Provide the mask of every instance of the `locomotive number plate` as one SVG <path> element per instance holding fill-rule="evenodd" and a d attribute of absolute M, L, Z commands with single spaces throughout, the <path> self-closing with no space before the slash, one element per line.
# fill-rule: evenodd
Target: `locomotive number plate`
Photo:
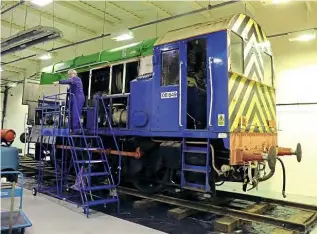
<path fill-rule="evenodd" d="M 178 98 L 177 97 L 177 91 L 174 91 L 170 92 L 161 92 L 161 99 Z"/>

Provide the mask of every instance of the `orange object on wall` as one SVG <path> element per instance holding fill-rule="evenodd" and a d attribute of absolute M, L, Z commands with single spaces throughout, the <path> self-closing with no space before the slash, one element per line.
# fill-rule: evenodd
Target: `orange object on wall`
<path fill-rule="evenodd" d="M 13 142 L 16 136 L 16 134 L 14 130 L 10 129 L 1 129 L 1 142 L 9 142 L 7 143 Z"/>

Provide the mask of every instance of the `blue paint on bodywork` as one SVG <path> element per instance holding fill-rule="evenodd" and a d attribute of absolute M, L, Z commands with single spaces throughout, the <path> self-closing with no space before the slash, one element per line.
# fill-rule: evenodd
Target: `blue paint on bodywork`
<path fill-rule="evenodd" d="M 228 135 L 223 141 L 226 148 L 229 148 L 229 142 L 228 103 L 228 67 L 227 30 L 220 31 L 154 47 L 153 52 L 153 74 L 148 76 L 136 78 L 131 82 L 130 99 L 128 109 L 128 128 L 113 128 L 112 132 L 106 128 L 99 128 L 97 133 L 109 135 L 113 133 L 118 136 L 122 136 L 126 135 L 131 136 L 156 137 L 176 137 L 185 138 L 187 137 L 217 139 L 219 133 L 227 133 Z M 187 123 L 187 73 L 187 42 L 199 38 L 205 38 L 207 41 L 206 61 L 207 89 L 207 104 L 206 129 L 186 129 Z M 180 84 L 174 84 L 166 86 L 161 86 L 162 72 L 162 52 L 176 49 L 179 51 L 179 61 L 181 75 Z M 168 92 L 177 92 L 177 95 L 169 98 L 162 97 Z M 219 126 L 223 121 L 217 122 L 220 115 L 224 117 L 224 126 Z M 92 114 L 87 122 L 93 121 Z"/>
<path fill-rule="evenodd" d="M 133 80 L 130 84 L 131 96 L 130 94 L 129 123 L 129 129 L 134 130 L 141 129 L 139 128 L 149 130 L 150 126 L 149 120 L 151 120 L 150 116 L 152 116 L 151 111 L 152 113 L 152 107 L 153 85 L 152 87 L 153 80 L 152 76 L 147 78 L 137 79 Z"/>
<path fill-rule="evenodd" d="M 155 47 L 153 56 L 155 57 L 155 64 L 153 64 L 154 75 L 153 88 L 153 104 L 152 115 L 153 121 L 151 127 L 151 131 L 178 131 L 182 129 L 179 123 L 183 118 L 183 113 L 181 113 L 181 120 L 179 117 L 179 100 L 180 96 L 179 89 L 180 91 L 179 85 L 161 86 L 162 72 L 162 52 L 165 52 L 173 50 L 179 50 L 179 59 L 178 64 L 184 60 L 184 52 L 183 45 L 180 41 L 175 43 L 168 43 L 170 44 Z M 160 96 L 167 92 L 172 92 L 177 93 L 175 97 L 171 98 L 163 98 Z"/>

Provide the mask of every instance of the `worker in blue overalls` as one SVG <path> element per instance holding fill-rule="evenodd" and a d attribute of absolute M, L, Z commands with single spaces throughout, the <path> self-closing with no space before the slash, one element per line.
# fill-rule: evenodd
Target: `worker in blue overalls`
<path fill-rule="evenodd" d="M 69 93 L 71 93 L 69 100 L 70 100 L 69 108 L 71 111 L 71 128 L 72 132 L 74 132 L 80 130 L 80 118 L 82 109 L 84 105 L 85 99 L 82 82 L 80 78 L 78 76 L 76 70 L 70 69 L 68 72 L 68 79 L 58 81 L 54 82 L 55 86 L 57 84 L 65 84 L 69 85 Z"/>

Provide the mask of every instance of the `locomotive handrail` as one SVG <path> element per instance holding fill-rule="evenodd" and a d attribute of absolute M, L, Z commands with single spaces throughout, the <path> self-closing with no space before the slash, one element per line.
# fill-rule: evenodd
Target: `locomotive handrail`
<path fill-rule="evenodd" d="M 67 94 L 65 95 L 69 94 L 73 94 L 69 92 L 63 92 L 65 93 L 60 93 L 52 95 L 45 96 L 45 95 L 42 97 L 50 99 L 51 97 L 55 97 L 63 95 Z"/>
<path fill-rule="evenodd" d="M 129 93 L 126 93 L 122 94 L 106 94 L 101 96 L 102 99 L 118 98 L 127 97 L 131 94 Z"/>
<path fill-rule="evenodd" d="M 211 101 L 210 99 L 209 115 L 208 124 L 211 128 L 212 125 L 211 120 L 212 115 L 213 101 L 213 89 L 212 72 L 212 57 L 209 57 L 209 72 L 210 78 L 209 76 L 210 84 L 210 97 Z"/>
<path fill-rule="evenodd" d="M 121 168 L 122 162 L 120 150 L 114 133 L 113 130 L 107 110 L 103 97 L 97 96 L 98 103 L 100 99 L 103 107 L 105 111 L 106 119 L 108 122 L 110 130 L 111 131 L 115 146 L 119 154 L 118 171 L 118 180 L 116 185 L 114 186 L 118 186 L 120 184 L 121 176 Z M 98 127 L 98 124 L 97 125 Z M 112 175 L 111 176 L 112 178 Z"/>
<path fill-rule="evenodd" d="M 181 60 L 180 64 L 179 73 L 179 125 L 180 127 L 184 126 L 182 124 L 182 116 L 181 118 L 182 113 L 181 112 L 182 108 L 181 104 L 182 106 L 181 98 L 182 100 L 181 90 L 182 92 L 181 88 L 182 78 L 182 67 L 183 63 Z"/>
<path fill-rule="evenodd" d="M 70 92 L 62 92 L 64 93 L 60 93 L 52 95 L 46 95 L 48 96 L 43 95 L 43 104 L 45 99 L 54 99 L 56 103 L 58 99 L 59 100 L 64 100 L 67 102 L 65 103 L 70 102 L 71 99 L 74 103 L 76 108 L 75 115 L 77 115 L 78 119 L 80 119 L 81 112 L 80 114 L 78 111 L 77 105 L 77 101 L 74 97 L 74 94 Z M 81 121 L 79 121 L 81 133 L 82 132 L 84 136 L 84 129 L 82 124 Z M 58 98 L 56 97 L 61 96 L 64 95 L 69 95 L 70 99 L 69 100 L 65 100 L 68 98 Z M 68 124 L 68 130 L 70 130 L 70 124 Z M 55 123 L 54 125 L 54 131 L 56 128 Z M 43 115 L 44 113 L 42 111 L 42 118 L 43 120 Z M 60 123 L 58 123 L 58 128 L 60 127 Z M 69 114 L 71 112 L 70 109 L 68 110 Z M 60 115 L 62 115 L 62 112 L 60 112 Z M 43 124 L 42 122 L 41 127 L 43 128 L 42 124 Z"/>

